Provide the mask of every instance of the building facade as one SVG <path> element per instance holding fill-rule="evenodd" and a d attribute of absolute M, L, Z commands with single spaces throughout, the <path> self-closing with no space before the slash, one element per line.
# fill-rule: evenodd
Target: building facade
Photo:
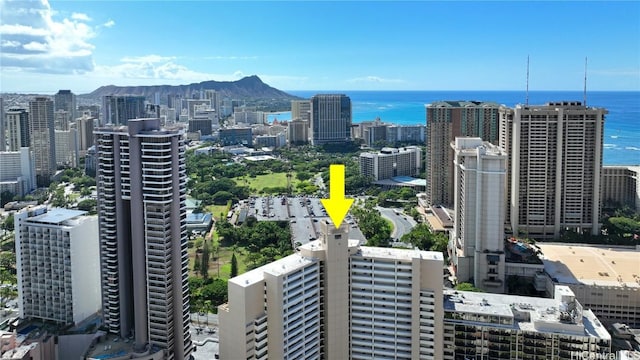
<path fill-rule="evenodd" d="M 17 196 L 24 196 L 36 188 L 35 172 L 35 161 L 34 156 L 28 147 L 24 147 L 17 151 L 0 152 L 0 192 L 8 191 Z"/>
<path fill-rule="evenodd" d="M 307 144 L 309 140 L 309 124 L 308 120 L 303 120 L 299 118 L 295 118 L 288 122 L 288 126 L 287 131 L 288 141 L 290 145 L 298 145 Z"/>
<path fill-rule="evenodd" d="M 11 107 L 5 112 L 6 134 L 8 145 L 7 151 L 18 151 L 23 147 L 30 147 L 29 113 L 26 109 L 18 107 Z"/>
<path fill-rule="evenodd" d="M 442 278 L 433 274 L 442 272 L 443 259 L 441 253 L 359 246 L 357 241 L 348 241 L 348 224 L 337 228 L 327 222 L 322 222 L 322 238 L 299 247 L 299 252 L 229 280 L 229 303 L 219 307 L 220 332 L 220 354 L 222 359 L 250 358 L 255 359 L 311 359 L 316 358 L 339 359 L 361 359 L 384 358 L 407 359 L 437 359 L 442 352 L 442 322 Z"/>
<path fill-rule="evenodd" d="M 38 187 L 48 187 L 57 168 L 55 153 L 54 107 L 51 99 L 47 97 L 37 97 L 29 102 L 29 109 L 30 147 L 35 156 L 36 182 Z"/>
<path fill-rule="evenodd" d="M 343 94 L 320 94 L 312 97 L 311 100 L 310 136 L 312 145 L 320 145 L 332 143 L 342 143 L 349 142 L 351 138 L 352 111 L 350 98 Z"/>
<path fill-rule="evenodd" d="M 508 226 L 514 234 L 524 234 L 532 238 L 557 238 L 566 230 L 597 235 L 600 230 L 603 130 L 607 109 L 587 107 L 578 102 L 550 102 L 545 105 L 535 106 L 519 105 L 512 109 L 504 107 L 500 109 L 500 145 L 508 154 L 509 171 L 507 189 L 509 205 L 507 211 Z"/>
<path fill-rule="evenodd" d="M 96 216 L 85 216 L 86 212 L 58 208 L 48 209 L 44 206 L 35 208 L 27 208 L 17 213 L 15 219 L 16 259 L 19 295 L 18 299 L 21 319 L 36 319 L 53 322 L 59 325 L 77 324 L 100 310 L 100 269 L 96 260 L 98 256 L 98 222 Z"/>
<path fill-rule="evenodd" d="M 499 138 L 499 130 L 498 115 L 499 105 L 495 103 L 474 101 L 441 101 L 426 105 L 426 152 L 425 157 L 426 163 L 427 185 L 426 193 L 428 205 L 443 205 L 449 207 L 453 205 L 454 197 L 454 172 L 453 161 L 454 155 L 450 143 L 454 141 L 456 137 L 477 137 L 496 145 Z"/>
<path fill-rule="evenodd" d="M 555 291 L 553 299 L 460 291 L 445 290 L 444 299 L 444 353 L 442 358 L 446 360 L 462 359 L 502 359 L 506 360 L 519 359 L 543 360 L 602 359 L 614 359 L 616 354 L 611 352 L 611 336 L 591 311 L 583 307 L 569 288 L 560 286 Z"/>
<path fill-rule="evenodd" d="M 640 166 L 603 166 L 602 171 L 602 201 L 603 207 L 616 208 L 624 206 L 628 206 L 638 212 L 640 212 Z"/>
<path fill-rule="evenodd" d="M 56 156 L 56 163 L 57 167 L 77 167 L 78 165 L 79 155 L 78 138 L 76 129 L 72 129 L 64 131 L 60 130 L 55 130 Z"/>
<path fill-rule="evenodd" d="M 87 114 L 83 114 L 83 116 L 77 119 L 75 123 L 77 131 L 78 141 L 78 148 L 81 156 L 84 156 L 86 152 L 90 147 L 94 145 L 94 140 L 93 135 L 94 127 L 96 123 L 96 119 Z"/>
<path fill-rule="evenodd" d="M 107 95 L 103 97 L 101 125 L 126 125 L 130 119 L 144 118 L 146 117 L 145 104 L 145 96 L 117 95 Z"/>
<path fill-rule="evenodd" d="M 421 150 L 419 147 L 412 146 L 403 148 L 384 148 L 378 153 L 368 152 L 360 154 L 360 171 L 361 175 L 371 178 L 375 181 L 389 179 L 398 176 L 415 176 L 419 174 L 422 169 L 422 161 Z"/>
<path fill-rule="evenodd" d="M 102 297 L 104 321 L 109 332 L 123 338 L 134 335 L 133 352 L 151 350 L 165 353 L 167 359 L 187 359 L 193 348 L 189 328 L 188 260 L 187 255 L 185 143 L 183 131 L 160 129 L 160 119 L 129 119 L 128 127 L 100 128 L 96 132 L 98 210 L 100 234 L 100 261 L 102 272 Z"/>
<path fill-rule="evenodd" d="M 291 100 L 291 119 L 299 119 L 303 121 L 307 121 L 307 125 L 310 121 L 311 101 L 309 100 Z"/>
<path fill-rule="evenodd" d="M 449 253 L 458 282 L 472 282 L 477 287 L 489 292 L 504 293 L 505 287 L 504 223 L 505 215 L 505 195 L 504 190 L 506 179 L 506 153 L 500 148 L 479 138 L 457 137 L 452 145 L 454 152 L 454 182 L 455 186 L 454 197 L 454 225 L 450 235 Z"/>
<path fill-rule="evenodd" d="M 246 146 L 250 146 L 253 142 L 252 135 L 252 129 L 248 127 L 233 127 L 231 128 L 224 128 L 219 130 L 219 139 L 222 145 L 224 146 L 241 144 Z"/>
<path fill-rule="evenodd" d="M 72 122 L 77 116 L 77 108 L 76 95 L 71 92 L 71 90 L 59 90 L 54 96 L 54 112 L 63 111 L 65 116 L 64 123 L 68 124 Z M 59 130 L 65 130 L 69 129 L 67 124 L 67 128 L 59 128 Z"/>

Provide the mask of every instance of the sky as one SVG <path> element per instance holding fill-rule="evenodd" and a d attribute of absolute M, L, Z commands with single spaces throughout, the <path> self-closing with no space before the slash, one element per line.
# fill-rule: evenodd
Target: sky
<path fill-rule="evenodd" d="M 249 75 L 257 75 L 266 83 L 281 90 L 520 90 L 526 87 L 527 56 L 529 60 L 529 90 L 582 90 L 584 81 L 585 56 L 588 60 L 588 89 L 593 90 L 640 90 L 640 2 L 552 1 L 448 2 L 324 1 L 233 1 L 22 1 L 0 0 L 0 92 L 54 93 L 59 89 L 69 89 L 80 95 L 104 85 L 178 85 L 208 80 L 233 81 Z"/>

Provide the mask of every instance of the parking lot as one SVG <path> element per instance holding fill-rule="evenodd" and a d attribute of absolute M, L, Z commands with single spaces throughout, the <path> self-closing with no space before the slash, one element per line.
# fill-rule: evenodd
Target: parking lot
<path fill-rule="evenodd" d="M 256 217 L 258 221 L 289 221 L 294 244 L 299 242 L 303 244 L 316 239 L 320 236 L 320 221 L 329 218 L 319 198 L 315 197 L 300 196 L 294 197 L 274 196 L 272 197 L 259 197 L 247 199 L 240 203 L 240 208 L 244 207 L 248 209 L 247 215 L 252 215 Z M 350 230 L 349 238 L 360 240 L 363 245 L 366 241 L 351 215 L 347 215 L 345 221 L 349 222 Z"/>

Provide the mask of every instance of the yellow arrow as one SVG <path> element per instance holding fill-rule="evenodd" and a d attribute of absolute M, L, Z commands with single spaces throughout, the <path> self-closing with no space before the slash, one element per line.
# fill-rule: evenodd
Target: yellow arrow
<path fill-rule="evenodd" d="M 344 193 L 345 189 L 345 169 L 343 164 L 332 164 L 330 167 L 330 195 L 329 199 L 320 199 L 333 223 L 336 228 L 340 227 L 342 222 L 354 200 L 346 198 Z"/>

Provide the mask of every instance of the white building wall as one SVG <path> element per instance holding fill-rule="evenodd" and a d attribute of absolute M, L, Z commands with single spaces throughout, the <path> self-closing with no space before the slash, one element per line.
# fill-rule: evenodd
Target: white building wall
<path fill-rule="evenodd" d="M 71 242 L 71 265 L 72 271 L 71 276 L 73 299 L 73 319 L 76 324 L 84 320 L 101 309 L 100 266 L 99 260 L 98 220 L 97 216 L 89 216 L 76 226 L 70 230 Z"/>

